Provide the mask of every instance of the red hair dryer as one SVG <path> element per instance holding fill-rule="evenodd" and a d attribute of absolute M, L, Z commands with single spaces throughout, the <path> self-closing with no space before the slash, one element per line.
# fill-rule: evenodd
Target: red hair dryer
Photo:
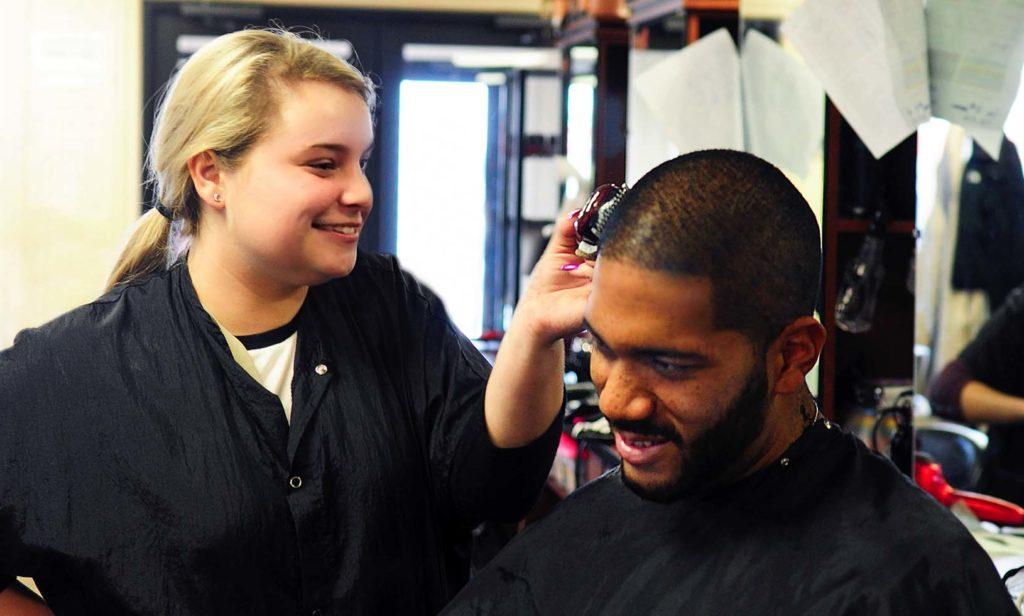
<path fill-rule="evenodd" d="M 1005 500 L 976 493 L 957 490 L 948 484 L 942 473 L 940 465 L 926 455 L 918 454 L 915 460 L 915 479 L 918 485 L 944 505 L 948 507 L 959 501 L 965 504 L 979 519 L 1005 526 L 1024 526 L 1024 508 Z"/>

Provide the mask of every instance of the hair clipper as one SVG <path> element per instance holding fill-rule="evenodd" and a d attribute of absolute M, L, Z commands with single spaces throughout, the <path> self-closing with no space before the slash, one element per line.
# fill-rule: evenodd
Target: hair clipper
<path fill-rule="evenodd" d="M 577 243 L 576 255 L 581 258 L 589 260 L 596 260 L 602 233 L 612 210 L 616 207 L 628 190 L 625 185 L 609 184 L 603 184 L 595 189 L 585 205 L 575 214 L 573 222 Z"/>

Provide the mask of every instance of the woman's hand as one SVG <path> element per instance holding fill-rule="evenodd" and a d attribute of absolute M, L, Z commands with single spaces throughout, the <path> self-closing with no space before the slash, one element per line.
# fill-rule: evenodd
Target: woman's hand
<path fill-rule="evenodd" d="M 590 292 L 594 264 L 575 255 L 577 245 L 571 214 L 562 214 L 556 222 L 555 230 L 542 256 L 532 271 L 530 281 L 517 306 L 510 329 L 521 329 L 541 344 L 549 344 L 564 337 L 574 335 L 582 330 L 584 307 Z"/>
<path fill-rule="evenodd" d="M 0 614 L 11 616 L 53 616 L 53 612 L 46 605 L 39 596 L 34 593 L 16 581 L 6 589 L 0 590 Z"/>
<path fill-rule="evenodd" d="M 560 411 L 563 392 L 564 352 L 562 338 L 579 332 L 582 328 L 583 312 L 590 290 L 593 267 L 575 255 L 576 243 L 572 223 L 568 215 L 562 215 L 557 222 L 554 234 L 531 276 L 531 280 L 516 309 L 509 327 L 502 341 L 487 388 L 485 400 L 485 416 L 490 437 L 495 446 L 506 448 L 520 447 L 531 442 L 545 432 Z"/>

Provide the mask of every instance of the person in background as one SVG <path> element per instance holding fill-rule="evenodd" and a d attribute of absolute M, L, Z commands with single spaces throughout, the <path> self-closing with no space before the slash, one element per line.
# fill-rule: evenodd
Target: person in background
<path fill-rule="evenodd" d="M 0 361 L 0 585 L 19 575 L 34 578 L 51 611 L 59 614 L 432 614 L 441 608 L 469 574 L 455 550 L 480 520 L 516 520 L 531 506 L 550 468 L 561 425 L 563 336 L 580 330 L 591 269 L 573 266 L 571 224 L 564 220 L 520 301 L 493 369 L 450 321 L 440 300 L 389 257 L 357 252 L 359 233 L 372 208 L 372 194 L 364 171 L 373 141 L 374 87 L 358 70 L 298 36 L 282 31 L 248 30 L 221 36 L 187 60 L 161 102 L 148 160 L 160 205 L 142 217 L 102 297 L 36 329 L 22 331 Z M 10 588 L 0 601 L 20 600 Z"/>
<path fill-rule="evenodd" d="M 602 240 L 584 320 L 594 341 L 590 369 L 613 432 L 621 466 L 569 496 L 548 517 L 524 529 L 453 601 L 443 614 L 716 614 L 772 615 L 1017 614 L 991 560 L 956 519 L 885 460 L 820 415 L 804 380 L 823 347 L 825 331 L 813 315 L 818 295 L 821 259 L 818 225 L 807 202 L 779 170 L 750 154 L 718 150 L 691 153 L 659 165 L 640 180 L 610 215 Z"/>
<path fill-rule="evenodd" d="M 989 444 L 986 450 L 981 485 L 970 488 L 1024 505 L 1024 287 L 1018 287 L 1009 293 L 1003 303 L 956 359 L 947 364 L 929 385 L 928 395 L 934 414 L 956 421 L 989 424 Z"/>

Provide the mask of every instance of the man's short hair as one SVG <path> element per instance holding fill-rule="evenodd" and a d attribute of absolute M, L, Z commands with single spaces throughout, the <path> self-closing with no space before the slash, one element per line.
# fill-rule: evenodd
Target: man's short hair
<path fill-rule="evenodd" d="M 778 168 L 752 155 L 732 150 L 708 150 L 687 154 L 663 163 L 642 177 L 613 211 L 602 234 L 601 258 L 630 262 L 647 269 L 680 275 L 709 278 L 712 287 L 715 324 L 719 329 L 742 331 L 759 347 L 767 346 L 794 318 L 813 314 L 817 302 L 821 270 L 820 230 L 814 214 L 803 196 Z"/>

